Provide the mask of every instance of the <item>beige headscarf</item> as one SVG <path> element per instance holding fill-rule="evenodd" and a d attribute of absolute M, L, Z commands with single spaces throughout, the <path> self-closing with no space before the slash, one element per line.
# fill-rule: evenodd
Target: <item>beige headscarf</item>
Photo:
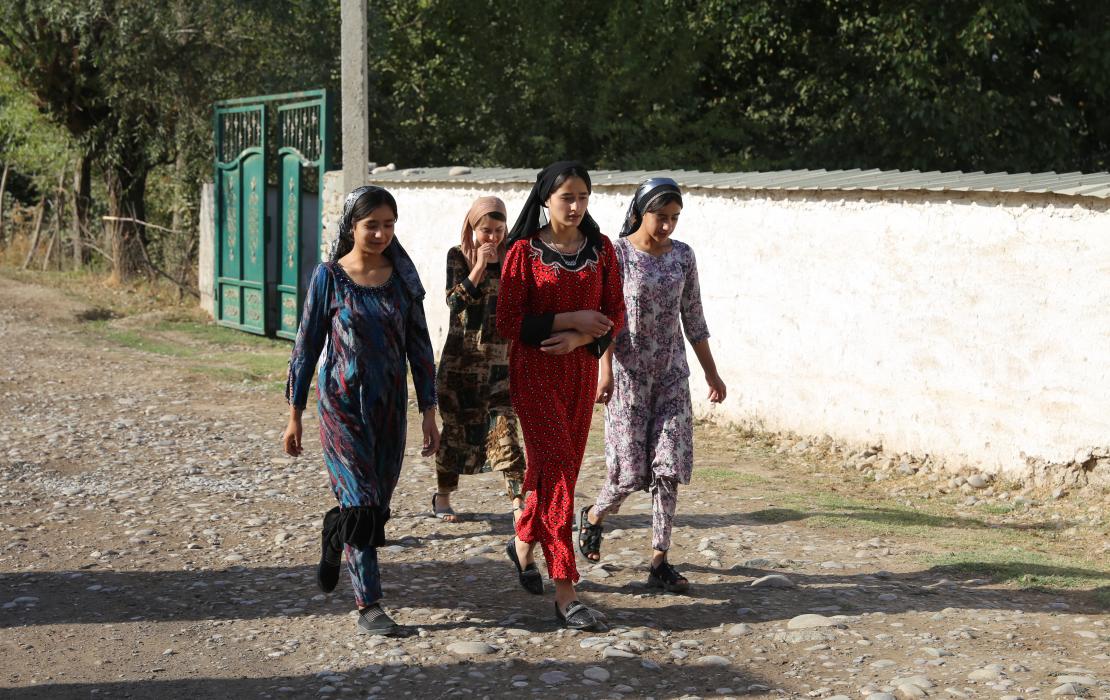
<path fill-rule="evenodd" d="M 507 210 L 503 201 L 495 196 L 485 196 L 475 199 L 464 221 L 461 239 L 461 248 L 472 268 L 476 260 L 477 248 L 474 243 L 473 231 L 484 216 L 497 211 L 507 218 Z M 506 242 L 502 241 L 501 247 L 504 248 Z"/>

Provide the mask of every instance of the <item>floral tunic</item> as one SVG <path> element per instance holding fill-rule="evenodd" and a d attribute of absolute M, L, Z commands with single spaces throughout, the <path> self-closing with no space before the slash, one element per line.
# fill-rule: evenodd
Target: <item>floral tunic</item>
<path fill-rule="evenodd" d="M 653 474 L 689 484 L 693 461 L 693 426 L 684 335 L 691 345 L 709 339 L 709 333 L 702 307 L 696 262 L 692 248 L 673 239 L 671 250 L 657 257 L 638 250 L 624 237 L 615 246 L 625 292 L 627 323 L 626 330 L 615 338 L 613 354 L 614 391 L 606 412 L 607 462 L 621 473 L 624 480 L 634 479 L 646 490 Z"/>

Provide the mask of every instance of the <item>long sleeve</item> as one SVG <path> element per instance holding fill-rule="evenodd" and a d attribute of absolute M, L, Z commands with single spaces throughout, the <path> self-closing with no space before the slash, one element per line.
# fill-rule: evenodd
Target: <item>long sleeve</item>
<path fill-rule="evenodd" d="M 625 306 L 623 284 L 619 264 L 614 247 L 607 237 L 604 242 L 602 271 L 603 275 L 603 285 L 601 301 L 601 312 L 607 316 L 613 324 L 612 333 L 614 337 L 625 327 Z"/>
<path fill-rule="evenodd" d="M 296 408 L 305 409 L 309 390 L 319 357 L 328 337 L 334 294 L 331 273 L 326 266 L 320 264 L 314 270 L 305 299 L 300 325 L 290 361 L 286 390 L 286 401 Z"/>
<path fill-rule="evenodd" d="M 459 248 L 455 247 L 450 249 L 447 255 L 446 270 L 446 299 L 450 312 L 454 315 L 464 312 L 468 305 L 475 303 L 482 295 L 481 289 L 473 284 L 469 279 L 470 269 L 465 256 Z"/>
<path fill-rule="evenodd" d="M 513 341 L 519 341 L 530 345 L 539 346 L 542 341 L 550 336 L 554 319 L 554 313 L 533 315 L 524 313 L 524 306 L 527 299 L 528 290 L 534 283 L 532 276 L 531 265 L 527 250 L 529 243 L 526 239 L 513 245 L 504 260 L 497 303 L 496 320 L 498 333 L 504 338 Z"/>
<path fill-rule="evenodd" d="M 691 345 L 707 340 L 710 336 L 702 305 L 696 259 L 692 248 L 687 248 L 688 253 L 687 258 L 688 262 L 685 272 L 685 280 L 682 292 L 680 313 L 684 332 Z"/>
<path fill-rule="evenodd" d="M 437 405 L 435 378 L 434 356 L 423 306 L 422 300 L 414 299 L 411 304 L 406 322 L 405 340 L 406 344 L 406 352 L 416 393 L 419 410 L 422 412 Z"/>
<path fill-rule="evenodd" d="M 600 311 L 609 318 L 613 325 L 609 332 L 586 346 L 589 352 L 599 358 L 621 331 L 625 324 L 625 307 L 623 287 L 619 263 L 615 249 L 611 242 L 606 238 L 603 245 L 601 261 L 602 283 L 601 306 Z"/>

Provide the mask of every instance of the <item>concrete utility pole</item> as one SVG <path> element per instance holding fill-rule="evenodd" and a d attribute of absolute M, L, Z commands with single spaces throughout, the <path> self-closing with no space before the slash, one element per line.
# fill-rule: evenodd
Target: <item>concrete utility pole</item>
<path fill-rule="evenodd" d="M 368 0 L 341 0 L 341 82 L 343 186 L 344 194 L 357 187 L 368 183 L 369 143 L 368 90 Z"/>

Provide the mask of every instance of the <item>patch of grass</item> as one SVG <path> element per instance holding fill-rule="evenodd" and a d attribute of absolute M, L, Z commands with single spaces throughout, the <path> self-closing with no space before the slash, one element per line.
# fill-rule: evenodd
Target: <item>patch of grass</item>
<path fill-rule="evenodd" d="M 765 524 L 777 524 L 792 521 L 805 519 L 807 514 L 797 510 L 786 508 L 772 507 L 751 512 L 746 515 L 747 518 Z"/>
<path fill-rule="evenodd" d="M 152 331 L 182 335 L 188 340 L 221 347 L 250 347 L 266 350 L 280 351 L 287 354 L 291 351 L 291 345 L 288 341 L 260 336 L 202 321 L 173 319 L 175 320 L 162 320 L 152 325 Z"/>
<path fill-rule="evenodd" d="M 1095 564 L 1082 559 L 1050 555 L 1016 546 L 1005 547 L 979 546 L 972 545 L 963 551 L 925 557 L 925 562 L 931 565 L 936 572 L 984 577 L 999 583 L 1011 583 L 1023 588 L 1054 589 L 1088 589 L 1095 587 L 1094 592 L 1106 603 L 1110 603 L 1110 571 L 1097 569 Z"/>
<path fill-rule="evenodd" d="M 106 329 L 103 334 L 104 339 L 120 346 L 171 357 L 186 358 L 195 356 L 199 354 L 196 349 L 166 340 L 155 337 L 137 331 Z"/>
<path fill-rule="evenodd" d="M 1015 510 L 1015 506 L 1008 503 L 980 503 L 977 507 L 982 512 L 995 515 L 1002 515 L 1010 513 Z"/>
<path fill-rule="evenodd" d="M 768 483 L 768 479 L 759 475 L 746 473 L 723 467 L 699 467 L 694 469 L 693 478 L 698 481 L 706 481 L 724 483 L 739 486 L 756 486 Z"/>

